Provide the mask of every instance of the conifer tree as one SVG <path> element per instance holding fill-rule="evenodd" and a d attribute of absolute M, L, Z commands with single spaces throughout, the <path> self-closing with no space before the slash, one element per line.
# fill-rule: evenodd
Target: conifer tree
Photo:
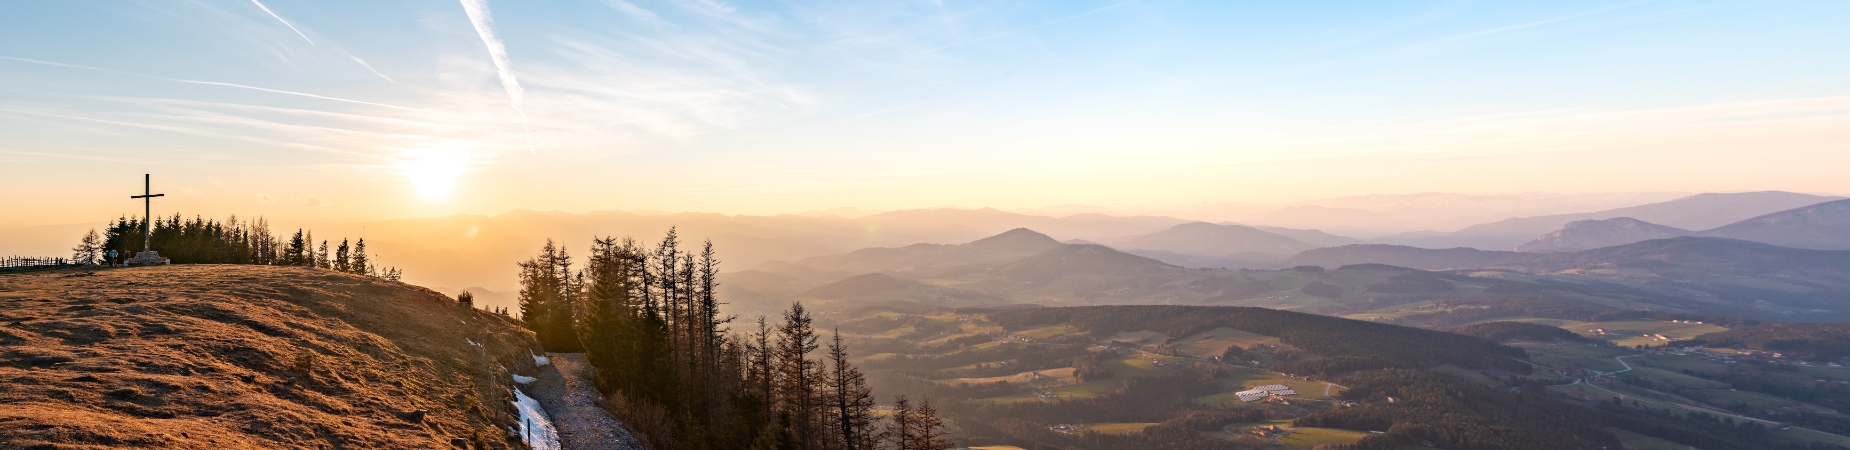
<path fill-rule="evenodd" d="M 917 444 L 913 439 L 917 434 L 914 430 L 916 426 L 914 422 L 915 414 L 907 396 L 902 394 L 895 397 L 894 412 L 880 436 L 882 441 L 893 443 L 892 450 L 918 450 Z"/>
<path fill-rule="evenodd" d="M 871 427 L 874 398 L 863 374 L 848 361 L 849 356 L 837 329 L 828 350 L 829 370 L 827 381 L 829 388 L 829 412 L 836 445 L 845 450 L 860 450 L 874 448 L 869 431 Z"/>
<path fill-rule="evenodd" d="M 349 262 L 349 273 L 372 276 L 374 272 L 374 269 L 369 261 L 366 251 L 364 238 L 359 238 L 356 243 Z"/>
<path fill-rule="evenodd" d="M 549 351 L 571 352 L 579 349 L 580 344 L 575 333 L 575 285 L 570 269 L 570 258 L 565 249 L 548 240 L 537 257 L 521 263 L 519 302 L 521 309 L 521 319 L 526 327 L 535 332 L 544 347 Z"/>
<path fill-rule="evenodd" d="M 912 413 L 912 429 L 914 434 L 906 440 L 911 442 L 914 450 L 950 450 L 950 442 L 946 439 L 942 420 L 932 406 L 929 398 L 924 398 Z"/>
<path fill-rule="evenodd" d="M 331 264 L 329 250 L 329 244 L 325 239 L 320 243 L 318 252 L 316 254 L 314 267 L 326 269 L 331 268 Z"/>
<path fill-rule="evenodd" d="M 343 239 L 336 251 L 333 262 L 333 269 L 337 271 L 350 273 L 353 272 L 351 268 L 351 257 L 349 247 L 349 243 L 347 239 Z"/>
<path fill-rule="evenodd" d="M 101 263 L 104 258 L 104 243 L 96 230 L 92 227 L 86 235 L 82 237 L 79 244 L 73 248 L 73 254 L 72 259 L 81 264 L 96 264 Z"/>
<path fill-rule="evenodd" d="M 799 441 L 809 446 L 821 442 L 815 432 L 820 410 L 816 388 L 819 378 L 818 362 L 808 359 L 808 354 L 818 348 L 817 337 L 811 324 L 811 318 L 798 301 L 784 315 L 785 322 L 778 330 L 779 337 L 776 366 L 779 380 L 777 404 L 779 410 L 790 417 L 790 426 Z"/>
<path fill-rule="evenodd" d="M 298 229 L 288 243 L 284 253 L 285 257 L 284 264 L 287 265 L 298 266 L 303 265 L 307 262 L 306 255 L 309 245 L 305 239 L 304 234 L 302 229 Z"/>

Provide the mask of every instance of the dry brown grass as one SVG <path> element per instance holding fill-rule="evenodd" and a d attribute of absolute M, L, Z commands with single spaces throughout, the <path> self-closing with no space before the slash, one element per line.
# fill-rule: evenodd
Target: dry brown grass
<path fill-rule="evenodd" d="M 502 366 L 523 370 L 533 365 L 526 352 L 537 347 L 532 335 L 499 316 L 463 308 L 441 294 L 420 287 L 322 270 L 283 267 L 200 265 L 82 271 L 66 270 L 0 275 L 0 448 L 451 448 L 452 438 L 474 439 L 497 449 L 508 446 L 505 429 L 513 423 Z M 466 338 L 486 344 L 485 349 L 467 345 Z"/>

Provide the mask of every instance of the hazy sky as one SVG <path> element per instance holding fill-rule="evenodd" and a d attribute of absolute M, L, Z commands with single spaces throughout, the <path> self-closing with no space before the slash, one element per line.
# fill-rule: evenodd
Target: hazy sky
<path fill-rule="evenodd" d="M 1070 203 L 1115 206 L 1226 202 L 1275 203 L 1331 196 L 1435 191 L 1471 193 L 1791 190 L 1850 193 L 1850 1 L 1487 2 L 965 1 L 747 3 L 723 0 L 159 1 L 140 2 L 8 2 L 0 15 L 0 225 L 88 222 L 136 211 L 142 173 L 155 173 L 158 211 L 347 220 L 532 209 L 709 211 L 762 214 L 851 206 L 882 209 L 940 206 L 1019 208 Z"/>

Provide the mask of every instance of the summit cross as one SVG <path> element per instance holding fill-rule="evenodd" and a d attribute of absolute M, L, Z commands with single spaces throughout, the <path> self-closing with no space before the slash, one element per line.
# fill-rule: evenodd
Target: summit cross
<path fill-rule="evenodd" d="M 151 174 L 144 174 L 144 195 L 131 196 L 132 199 L 144 199 L 144 252 L 151 250 L 151 235 L 152 227 L 151 204 L 151 199 L 155 197 L 161 197 L 165 194 L 155 194 L 151 193 Z"/>

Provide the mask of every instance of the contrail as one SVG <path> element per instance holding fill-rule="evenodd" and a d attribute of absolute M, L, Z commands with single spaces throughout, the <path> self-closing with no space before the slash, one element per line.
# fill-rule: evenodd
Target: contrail
<path fill-rule="evenodd" d="M 496 34 L 493 28 L 493 18 L 488 9 L 485 0 L 459 0 L 473 26 L 487 47 L 492 61 L 497 69 L 499 78 L 511 101 L 511 105 L 520 116 L 530 153 L 535 153 L 527 123 L 527 119 L 521 105 L 524 91 L 519 84 L 511 68 L 504 43 Z"/>
<path fill-rule="evenodd" d="M 397 83 L 393 79 L 377 70 L 360 58 L 356 56 L 349 55 L 351 59 L 352 59 L 368 70 L 386 80 L 393 83 Z"/>
<path fill-rule="evenodd" d="M 312 94 L 259 87 L 230 83 L 193 80 L 156 76 L 116 70 L 14 57 L 0 56 L 0 60 L 10 60 L 51 66 L 99 71 L 136 77 L 183 83 L 216 86 L 232 87 L 274 93 L 373 106 L 442 115 L 449 115 L 441 112 L 393 105 Z"/>
<path fill-rule="evenodd" d="M 253 4 L 254 4 L 262 10 L 273 17 L 307 41 L 312 45 L 316 45 L 312 40 L 286 20 L 282 18 L 264 5 L 258 0 L 251 0 Z"/>

